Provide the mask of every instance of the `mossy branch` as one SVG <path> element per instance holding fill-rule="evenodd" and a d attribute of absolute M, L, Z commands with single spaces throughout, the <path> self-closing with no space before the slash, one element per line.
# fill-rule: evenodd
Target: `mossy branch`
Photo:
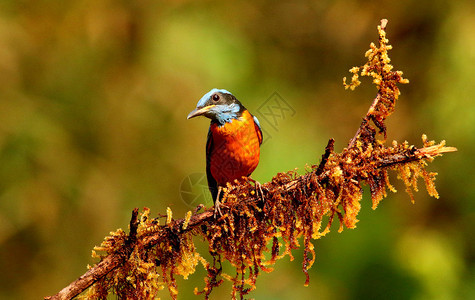
<path fill-rule="evenodd" d="M 360 84 L 359 76 L 371 76 L 378 92 L 362 123 L 346 148 L 339 153 L 334 152 L 334 139 L 330 140 L 319 164 L 309 167 L 305 175 L 299 175 L 294 171 L 277 174 L 271 181 L 260 186 L 248 178 L 225 187 L 221 208 L 222 216 L 215 218 L 212 208 L 200 213 L 191 211 L 182 219 L 173 219 L 171 210 L 167 208 L 167 215 L 152 219 L 146 207 L 139 217 L 137 208 L 132 213 L 129 235 L 120 229 L 106 238 L 100 247 L 96 247 L 93 256 L 102 259 L 83 275 L 50 299 L 70 299 L 89 289 L 81 297 L 89 299 L 104 299 L 111 292 L 117 294 L 120 299 L 153 299 L 161 289 L 167 287 L 172 297 L 179 295 L 175 275 L 186 278 L 195 271 L 200 262 L 208 272 L 203 290 L 194 289 L 196 294 L 204 294 L 207 299 L 213 289 L 227 279 L 233 283 L 232 298 L 242 297 L 254 289 L 260 271 L 270 272 L 276 260 L 288 255 L 293 260 L 292 250 L 301 247 L 299 240 L 303 237 L 303 255 L 302 269 L 306 276 L 305 286 L 309 284 L 308 270 L 315 261 L 315 250 L 311 240 L 327 235 L 336 216 L 340 220 L 339 232 L 345 228 L 355 228 L 362 198 L 362 185 L 369 185 L 374 209 L 387 194 L 387 190 L 396 191 L 389 181 L 388 171 L 393 169 L 404 183 L 413 202 L 413 190 L 418 191 L 417 180 L 422 177 L 429 195 L 439 197 L 434 185 L 435 173 L 428 172 L 425 168 L 428 162 L 444 153 L 457 150 L 452 147 L 446 147 L 444 141 L 436 144 L 423 135 L 423 147 L 417 148 L 406 143 L 393 142 L 389 147 L 385 145 L 386 133 L 385 119 L 394 112 L 397 99 L 400 94 L 398 84 L 408 83 L 400 71 L 394 71 L 387 52 L 391 49 L 385 34 L 386 19 L 378 27 L 380 45 L 371 44 L 366 56 L 368 60 L 364 65 L 350 70 L 353 75 L 349 85 L 344 78 L 344 87 L 353 89 Z M 202 236 L 208 241 L 212 262 L 208 262 L 196 251 L 192 236 Z M 228 260 L 236 270 L 236 275 L 232 276 L 223 272 L 221 265 L 223 259 Z M 159 222 L 166 217 L 165 224 Z M 100 251 L 103 255 L 97 255 L 95 251 Z"/>

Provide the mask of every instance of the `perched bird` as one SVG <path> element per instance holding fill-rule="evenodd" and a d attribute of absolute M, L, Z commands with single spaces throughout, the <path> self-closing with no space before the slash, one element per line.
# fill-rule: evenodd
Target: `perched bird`
<path fill-rule="evenodd" d="M 249 112 L 229 91 L 222 89 L 213 89 L 207 93 L 198 101 L 196 109 L 189 113 L 187 119 L 199 116 L 204 116 L 211 119 L 206 146 L 206 170 L 209 189 L 215 203 L 215 207 L 219 212 L 219 196 L 221 187 L 225 186 L 227 182 L 231 182 L 244 176 L 249 176 L 255 169 L 259 163 L 260 151 L 260 147 L 263 137 L 258 119 Z"/>

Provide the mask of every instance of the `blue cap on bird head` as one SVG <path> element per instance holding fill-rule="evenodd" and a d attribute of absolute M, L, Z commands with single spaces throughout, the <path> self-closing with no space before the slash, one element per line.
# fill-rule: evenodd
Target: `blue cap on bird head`
<path fill-rule="evenodd" d="M 198 102 L 195 110 L 192 111 L 187 117 L 187 119 L 202 115 L 211 119 L 217 122 L 222 125 L 235 119 L 239 117 L 243 109 L 243 107 L 239 101 L 228 91 L 224 89 L 218 89 L 214 88 L 203 96 Z"/>

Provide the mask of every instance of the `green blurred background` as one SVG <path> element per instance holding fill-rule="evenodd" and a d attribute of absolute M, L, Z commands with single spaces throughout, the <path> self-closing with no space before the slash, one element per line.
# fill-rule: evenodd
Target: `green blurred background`
<path fill-rule="evenodd" d="M 374 212 L 366 189 L 357 230 L 334 231 L 316 243 L 317 259 L 311 271 L 310 287 L 303 287 L 305 278 L 301 270 L 301 251 L 295 251 L 296 259 L 278 261 L 275 272 L 261 275 L 252 298 L 261 299 L 475 299 L 475 189 L 473 185 L 475 138 L 475 82 L 475 5 L 473 1 L 329 1 L 107 1 L 1 0 L 0 5 L 0 299 L 37 299 L 55 293 L 86 271 L 86 265 L 95 263 L 89 253 L 111 230 L 127 227 L 133 207 L 149 207 L 155 217 L 171 206 L 175 217 L 183 217 L 193 204 L 182 199 L 182 183 L 193 174 L 204 174 L 204 151 L 208 119 L 185 120 L 201 96 L 213 87 L 229 89 L 257 116 L 277 91 L 280 101 L 293 109 L 294 113 L 281 114 L 276 127 L 261 119 L 267 139 L 262 148 L 261 163 L 252 177 L 265 183 L 276 173 L 317 163 L 329 138 L 334 137 L 339 152 L 352 137 L 376 92 L 368 80 L 355 92 L 344 91 L 341 80 L 352 66 L 362 64 L 370 42 L 377 40 L 376 28 L 381 18 L 389 18 L 388 36 L 394 49 L 389 53 L 396 68 L 402 70 L 411 83 L 402 87 L 402 96 L 388 126 L 388 140 L 406 141 L 421 146 L 421 135 L 456 146 L 460 151 L 435 160 L 428 169 L 439 173 L 436 183 L 441 199 L 428 198 L 422 183 L 414 205 L 395 176 L 391 180 L 400 192 L 388 196 Z M 204 287 L 202 267 L 188 280 L 179 279 L 180 299 L 195 299 L 193 287 Z M 229 298 L 230 285 L 226 283 L 212 294 L 213 299 Z M 201 251 L 207 247 L 197 239 Z M 167 290 L 160 297 L 169 298 Z"/>

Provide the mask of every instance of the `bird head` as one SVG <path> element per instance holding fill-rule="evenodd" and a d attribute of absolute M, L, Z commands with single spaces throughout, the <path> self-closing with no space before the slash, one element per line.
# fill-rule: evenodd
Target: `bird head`
<path fill-rule="evenodd" d="M 204 116 L 216 122 L 221 125 L 223 125 L 227 122 L 231 122 L 234 118 L 235 119 L 239 118 L 243 110 L 245 109 L 242 105 L 229 91 L 222 89 L 213 89 L 207 93 L 198 101 L 196 109 L 189 113 L 186 119 L 189 119 L 198 116 Z"/>

